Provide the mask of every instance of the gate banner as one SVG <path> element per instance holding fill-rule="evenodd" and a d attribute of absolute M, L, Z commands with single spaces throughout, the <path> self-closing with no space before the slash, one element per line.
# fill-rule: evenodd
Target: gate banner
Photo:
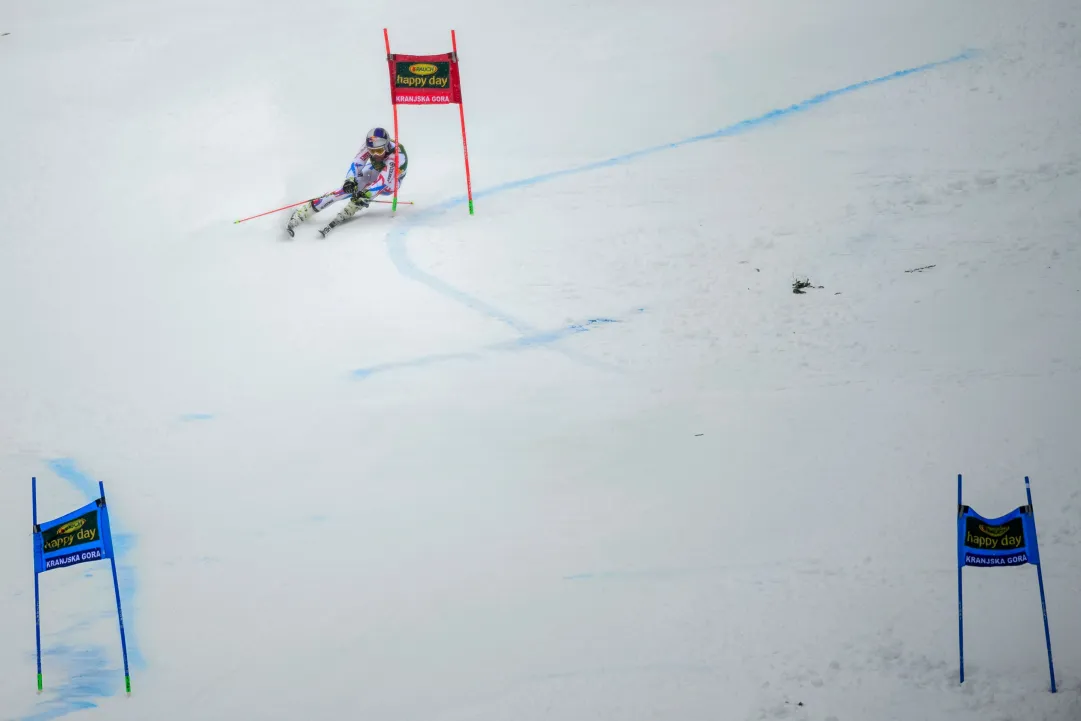
<path fill-rule="evenodd" d="M 1021 506 L 1008 514 L 994 519 L 985 518 L 966 506 L 962 506 L 958 518 L 958 566 L 994 567 L 998 566 L 1039 565 L 1040 561 L 1033 515 L 1029 506 Z"/>
<path fill-rule="evenodd" d="M 1044 586 L 1034 516 L 1030 480 L 1025 476 L 1025 488 L 1028 503 L 999 518 L 985 518 L 962 503 L 962 476 L 958 474 L 957 513 L 958 615 L 959 664 L 960 684 L 965 681 L 963 601 L 963 570 L 965 566 L 985 567 L 1015 567 L 1030 564 L 1036 567 L 1048 659 L 1051 693 L 1057 691 Z"/>
<path fill-rule="evenodd" d="M 62 517 L 40 524 L 35 535 L 35 569 L 37 573 L 87 562 L 112 558 L 112 544 L 107 512 L 99 499 Z"/>
<path fill-rule="evenodd" d="M 417 105 L 434 104 L 461 104 L 461 89 L 457 60 L 453 52 L 439 55 L 390 55 L 388 60 L 391 80 L 392 103 Z"/>
<path fill-rule="evenodd" d="M 39 693 L 43 688 L 41 634 L 40 589 L 39 576 L 48 571 L 106 559 L 110 561 L 116 602 L 124 666 L 126 693 L 132 693 L 122 609 L 107 505 L 103 483 L 99 482 L 99 497 L 90 503 L 58 518 L 39 524 L 37 518 L 37 484 L 35 476 L 32 480 L 32 493 L 35 617 L 37 654 L 37 683 Z"/>

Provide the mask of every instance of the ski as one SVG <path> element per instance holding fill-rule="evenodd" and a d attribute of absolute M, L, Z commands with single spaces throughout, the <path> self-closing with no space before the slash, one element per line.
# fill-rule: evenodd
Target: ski
<path fill-rule="evenodd" d="M 322 238 L 326 238 L 330 233 L 334 229 L 349 222 L 354 221 L 361 217 L 359 211 L 357 214 L 341 219 L 336 218 L 333 220 L 325 227 L 319 231 Z"/>
<path fill-rule="evenodd" d="M 335 219 L 329 223 L 329 224 L 319 231 L 321 236 L 324 240 L 334 228 L 341 224 L 342 221 Z"/>

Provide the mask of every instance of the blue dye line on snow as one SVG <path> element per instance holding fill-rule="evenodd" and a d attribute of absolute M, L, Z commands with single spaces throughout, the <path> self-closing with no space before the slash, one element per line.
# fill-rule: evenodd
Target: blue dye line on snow
<path fill-rule="evenodd" d="M 788 116 L 810 110 L 832 99 L 891 81 L 974 58 L 978 52 L 974 50 L 967 50 L 952 57 L 901 70 L 885 75 L 821 93 L 788 106 L 771 110 L 759 116 L 737 122 L 708 133 L 627 153 L 607 159 L 567 169 L 555 171 L 505 183 L 476 192 L 473 197 L 477 200 L 512 190 L 533 186 L 561 178 L 627 163 L 654 154 L 693 144 L 739 134 Z M 528 324 L 420 269 L 409 256 L 405 240 L 412 224 L 466 203 L 468 199 L 465 195 L 455 197 L 434 206 L 406 216 L 404 227 L 390 231 L 385 240 L 391 260 L 400 274 L 426 285 L 436 292 L 503 323 L 524 335 L 534 331 Z"/>
<path fill-rule="evenodd" d="M 510 190 L 535 185 L 568 176 L 623 164 L 646 156 L 692 144 L 740 134 L 786 116 L 806 111 L 829 100 L 893 80 L 973 58 L 977 52 L 970 50 L 946 59 L 898 71 L 879 77 L 821 93 L 812 97 L 785 107 L 772 110 L 756 117 L 740 121 L 711 132 L 678 141 L 658 145 L 576 167 L 552 172 L 502 184 L 474 194 L 474 200 Z M 468 199 L 465 195 L 446 202 L 448 208 L 465 203 Z"/>
<path fill-rule="evenodd" d="M 44 666 L 52 666 L 59 662 L 72 670 L 71 680 L 56 689 L 57 698 L 38 704 L 35 712 L 28 716 L 22 717 L 21 721 L 51 721 L 77 711 L 96 708 L 99 698 L 115 696 L 122 686 L 123 680 L 118 686 L 116 670 L 108 667 L 105 651 L 101 647 L 79 648 L 63 645 L 55 645 L 42 650 Z M 47 669 L 44 675 L 47 680 L 49 676 Z"/>
<path fill-rule="evenodd" d="M 58 677 L 55 671 L 51 675 L 48 666 L 60 666 L 69 670 L 70 680 L 57 686 L 46 685 L 46 691 L 54 695 L 52 699 L 38 703 L 35 712 L 28 716 L 22 717 L 21 721 L 50 721 L 74 712 L 97 707 L 97 700 L 114 696 L 123 688 L 123 675 L 121 669 L 109 667 L 109 658 L 120 654 L 118 629 L 116 629 L 116 651 L 100 646 L 73 648 L 62 643 L 42 648 L 45 679 Z M 117 576 L 124 608 L 125 628 L 129 662 L 135 669 L 145 669 L 146 662 L 138 644 L 133 600 L 137 590 L 136 578 L 134 566 L 125 564 L 124 559 L 135 549 L 136 537 L 125 531 L 113 512 L 110 517 L 117 568 Z M 89 502 L 99 497 L 98 482 L 81 470 L 72 459 L 62 458 L 49 461 L 48 466 L 55 474 L 75 487 Z M 49 635 L 69 634 L 100 622 L 100 619 L 83 619 L 72 626 Z M 114 611 L 107 614 L 116 624 Z M 90 569 L 86 575 L 93 575 L 94 569 Z"/>
<path fill-rule="evenodd" d="M 514 351 L 549 345 L 567 337 L 589 331 L 593 328 L 602 325 L 620 323 L 617 319 L 603 317 L 590 319 L 580 323 L 572 324 L 556 330 L 544 332 L 536 332 L 514 339 L 484 346 L 483 351 Z M 352 371 L 352 376 L 357 379 L 364 379 L 376 374 L 396 370 L 421 367 L 458 360 L 478 360 L 481 356 L 480 352 L 473 353 L 452 353 L 427 355 L 404 361 L 386 363 L 362 368 Z M 637 311 L 643 312 L 644 308 Z"/>
<path fill-rule="evenodd" d="M 490 346 L 491 349 L 505 350 L 543 345 L 547 345 L 572 335 L 589 331 L 592 327 L 603 324 L 614 324 L 622 321 L 609 318 L 594 318 L 579 324 L 572 324 L 556 331 L 535 333 L 507 342 Z"/>
<path fill-rule="evenodd" d="M 214 418 L 214 414 L 204 413 L 188 413 L 180 416 L 180 420 L 187 422 L 211 420 Z"/>
<path fill-rule="evenodd" d="M 48 464 L 49 468 L 58 476 L 68 482 L 84 495 L 87 502 L 97 499 L 99 495 L 98 483 L 78 468 L 72 459 L 64 458 L 52 460 Z"/>
<path fill-rule="evenodd" d="M 386 237 L 387 250 L 391 260 L 400 274 L 406 277 L 419 282 L 440 294 L 507 325 L 520 333 L 528 333 L 533 331 L 531 326 L 494 306 L 454 287 L 449 283 L 420 269 L 409 256 L 405 241 L 409 229 L 406 227 L 392 230 Z M 434 207 L 433 209 L 424 212 L 436 212 Z"/>
<path fill-rule="evenodd" d="M 352 371 L 353 378 L 363 379 L 375 374 L 408 368 L 416 368 L 458 360 L 476 360 L 480 355 L 473 353 L 447 353 L 443 354 L 432 354 L 405 361 L 384 363 Z"/>

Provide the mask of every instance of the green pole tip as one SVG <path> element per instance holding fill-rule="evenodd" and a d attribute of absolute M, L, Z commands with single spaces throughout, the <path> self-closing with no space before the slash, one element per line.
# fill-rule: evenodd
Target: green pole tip
<path fill-rule="evenodd" d="M 42 674 L 39 673 L 37 676 L 37 681 L 38 691 L 41 692 L 43 688 L 43 681 Z"/>
<path fill-rule="evenodd" d="M 469 211 L 470 215 L 474 215 L 474 207 L 473 202 L 471 199 L 469 202 Z"/>
<path fill-rule="evenodd" d="M 130 677 L 126 676 L 125 678 L 126 686 L 126 691 L 129 695 L 131 692 L 131 686 Z"/>

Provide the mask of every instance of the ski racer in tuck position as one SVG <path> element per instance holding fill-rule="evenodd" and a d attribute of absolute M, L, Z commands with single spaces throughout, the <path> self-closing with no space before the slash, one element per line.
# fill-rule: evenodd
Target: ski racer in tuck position
<path fill-rule="evenodd" d="M 399 189 L 406 175 L 408 159 L 404 146 L 392 140 L 384 127 L 375 127 L 368 131 L 364 145 L 357 154 L 349 168 L 346 178 L 341 188 L 303 204 L 293 212 L 285 229 L 292 238 L 295 228 L 315 213 L 342 199 L 348 198 L 346 205 L 330 223 L 319 232 L 324 238 L 334 228 L 355 214 L 359 209 L 368 207 L 372 199 L 379 195 L 393 195 L 397 161 L 397 182 Z"/>

